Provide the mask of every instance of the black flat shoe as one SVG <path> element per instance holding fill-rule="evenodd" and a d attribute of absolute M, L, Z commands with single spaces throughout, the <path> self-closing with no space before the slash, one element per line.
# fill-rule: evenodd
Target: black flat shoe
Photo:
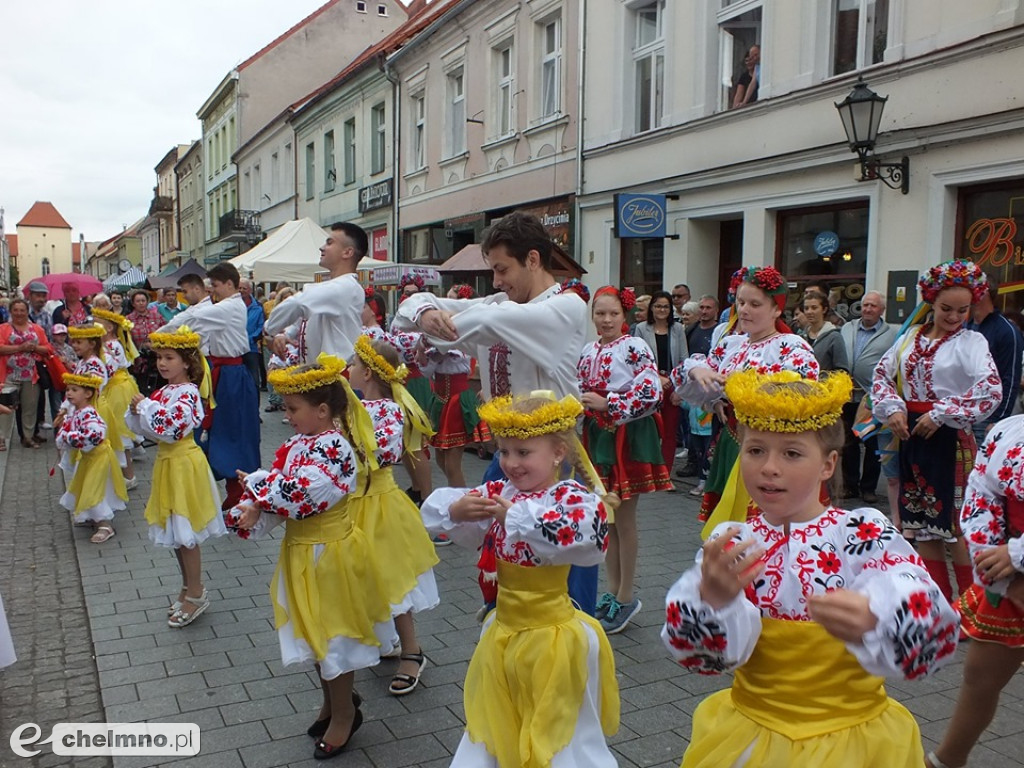
<path fill-rule="evenodd" d="M 327 718 L 315 721 L 307 730 L 307 735 L 316 739 L 320 739 L 326 732 L 330 722 L 331 718 Z M 361 695 L 357 691 L 353 690 L 352 697 L 353 706 L 358 710 L 361 705 L 362 701 Z"/>
<path fill-rule="evenodd" d="M 356 709 L 354 719 L 351 727 L 349 736 L 343 744 L 337 746 L 333 746 L 322 740 L 317 742 L 314 752 L 314 758 L 318 760 L 323 760 L 330 759 L 337 756 L 342 753 L 349 742 L 362 724 L 363 720 L 361 710 Z"/>

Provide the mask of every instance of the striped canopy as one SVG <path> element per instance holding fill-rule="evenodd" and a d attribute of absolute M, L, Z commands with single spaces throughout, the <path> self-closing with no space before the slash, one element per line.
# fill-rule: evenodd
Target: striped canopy
<path fill-rule="evenodd" d="M 104 290 L 109 290 L 116 287 L 125 288 L 143 284 L 147 280 L 147 276 L 138 266 L 133 266 L 131 269 L 121 274 L 109 277 L 103 281 Z"/>

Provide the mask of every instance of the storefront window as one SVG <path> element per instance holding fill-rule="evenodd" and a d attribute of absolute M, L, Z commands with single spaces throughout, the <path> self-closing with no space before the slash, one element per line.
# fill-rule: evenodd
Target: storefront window
<path fill-rule="evenodd" d="M 991 278 L 1000 284 L 1000 294 L 996 305 L 1004 312 L 1021 312 L 1024 308 L 1024 178 L 1012 182 L 960 188 L 955 252 L 957 257 L 971 259 L 981 266 Z"/>
<path fill-rule="evenodd" d="M 624 287 L 633 287 L 638 295 L 649 294 L 654 291 L 663 289 L 664 259 L 664 240 L 659 238 L 655 239 L 643 239 L 629 238 L 620 240 L 621 246 L 621 276 L 620 285 Z"/>
<path fill-rule="evenodd" d="M 854 202 L 836 205 L 780 211 L 777 217 L 777 266 L 792 286 L 788 306 L 791 311 L 802 295 L 804 287 L 812 283 L 824 282 L 830 287 L 832 301 L 838 314 L 846 320 L 860 317 L 860 299 L 865 291 L 869 210 L 867 202 Z"/>

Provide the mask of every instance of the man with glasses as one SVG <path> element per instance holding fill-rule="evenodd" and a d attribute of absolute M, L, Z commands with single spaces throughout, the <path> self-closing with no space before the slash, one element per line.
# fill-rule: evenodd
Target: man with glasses
<path fill-rule="evenodd" d="M 354 353 L 354 343 L 362 332 L 361 315 L 364 303 L 364 293 L 356 275 L 358 262 L 366 254 L 368 246 L 367 234 L 361 227 L 349 222 L 337 222 L 332 225 L 325 243 L 320 249 L 320 266 L 328 270 L 329 279 L 321 283 L 308 285 L 302 292 L 276 305 L 265 323 L 265 332 L 273 337 L 274 350 L 283 360 L 286 356 L 286 346 L 289 340 L 297 344 L 300 362 L 313 363 L 322 351 L 348 361 Z"/>
<path fill-rule="evenodd" d="M 691 293 L 688 285 L 681 283 L 675 285 L 671 292 L 671 298 L 676 318 L 682 319 L 682 306 L 691 300 Z"/>

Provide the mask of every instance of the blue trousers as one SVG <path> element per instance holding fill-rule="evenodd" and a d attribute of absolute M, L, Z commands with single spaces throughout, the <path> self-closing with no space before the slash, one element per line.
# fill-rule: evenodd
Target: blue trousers
<path fill-rule="evenodd" d="M 568 581 L 568 588 L 569 596 L 583 612 L 593 616 L 596 609 L 598 586 L 598 566 L 583 566 L 571 565 Z M 507 479 L 500 467 L 499 458 L 496 454 L 483 477 L 483 482 Z"/>

